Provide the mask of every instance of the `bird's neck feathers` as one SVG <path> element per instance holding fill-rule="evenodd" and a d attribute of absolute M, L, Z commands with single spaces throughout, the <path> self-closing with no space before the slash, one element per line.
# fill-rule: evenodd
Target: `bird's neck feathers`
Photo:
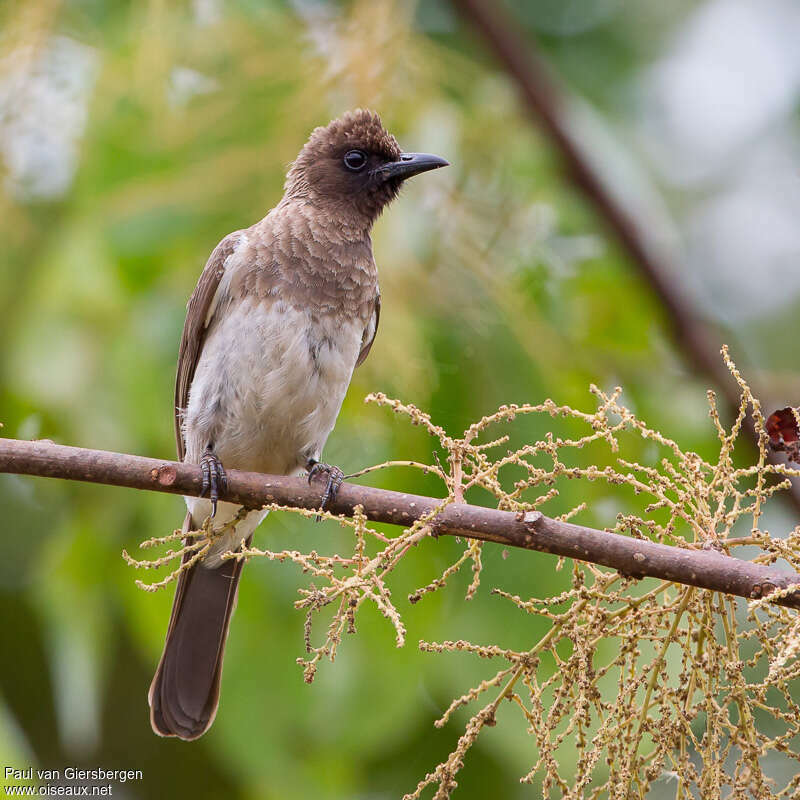
<path fill-rule="evenodd" d="M 366 252 L 372 260 L 371 224 L 367 225 L 361 217 L 338 213 L 333 213 L 306 200 L 294 197 L 284 196 L 280 203 L 256 226 L 283 250 L 297 254 L 310 251 L 319 254 L 326 253 L 335 261 L 349 262 L 357 253 L 359 257 Z"/>
<path fill-rule="evenodd" d="M 245 232 L 245 242 L 241 253 L 233 292 L 258 296 L 280 297 L 284 302 L 323 313 L 341 312 L 349 317 L 369 319 L 378 290 L 378 279 L 369 230 L 323 214 L 306 202 L 286 197 L 263 219 Z"/>
<path fill-rule="evenodd" d="M 295 190 L 291 192 L 287 191 L 279 204 L 269 216 L 274 218 L 273 224 L 285 227 L 288 222 L 290 230 L 292 221 L 304 221 L 303 227 L 312 232 L 315 239 L 328 241 L 333 244 L 340 243 L 356 243 L 370 240 L 372 228 L 377 215 L 366 214 L 353 203 L 318 197 L 315 193 Z"/>
<path fill-rule="evenodd" d="M 323 224 L 343 232 L 353 240 L 368 238 L 374 224 L 384 209 L 398 193 L 399 186 L 380 186 L 372 190 L 349 194 L 320 191 L 318 186 L 307 180 L 303 172 L 290 173 L 291 180 L 287 179 L 284 195 L 280 205 L 296 209 L 299 214 L 311 214 Z"/>

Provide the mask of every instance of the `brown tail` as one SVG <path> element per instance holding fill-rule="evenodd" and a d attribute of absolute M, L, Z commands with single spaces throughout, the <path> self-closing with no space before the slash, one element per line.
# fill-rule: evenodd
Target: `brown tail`
<path fill-rule="evenodd" d="M 208 569 L 199 564 L 179 575 L 163 653 L 150 688 L 148 698 L 151 710 L 151 725 L 156 734 L 167 737 L 175 736 L 185 740 L 195 740 L 207 731 L 215 717 L 218 704 L 223 655 L 232 613 L 235 608 L 242 561 L 230 560 L 215 569 Z M 191 516 L 187 513 L 183 531 L 191 531 Z"/>

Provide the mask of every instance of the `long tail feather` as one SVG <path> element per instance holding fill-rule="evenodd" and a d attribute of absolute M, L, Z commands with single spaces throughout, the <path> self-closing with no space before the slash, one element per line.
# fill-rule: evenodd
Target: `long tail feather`
<path fill-rule="evenodd" d="M 198 564 L 181 574 L 178 580 L 163 653 L 150 688 L 148 697 L 151 710 L 151 724 L 155 733 L 162 736 L 175 736 L 185 740 L 193 740 L 203 735 L 213 722 L 218 707 L 223 655 L 231 617 L 236 604 L 239 581 L 243 562 L 232 558 L 213 570 Z M 185 533 L 192 529 L 191 515 L 187 513 L 183 529 Z"/>

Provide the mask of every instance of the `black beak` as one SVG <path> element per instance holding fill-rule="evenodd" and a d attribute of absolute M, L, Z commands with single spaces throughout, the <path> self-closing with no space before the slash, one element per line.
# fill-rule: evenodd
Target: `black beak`
<path fill-rule="evenodd" d="M 420 173 L 447 166 L 449 162 L 439 156 L 423 153 L 402 153 L 398 161 L 390 162 L 376 169 L 374 174 L 384 180 L 404 180 Z"/>

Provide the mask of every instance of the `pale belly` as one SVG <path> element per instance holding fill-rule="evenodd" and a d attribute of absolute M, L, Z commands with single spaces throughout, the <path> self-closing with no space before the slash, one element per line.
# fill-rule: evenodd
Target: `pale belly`
<path fill-rule="evenodd" d="M 208 332 L 192 383 L 184 421 L 187 462 L 197 463 L 210 443 L 225 468 L 289 475 L 301 471 L 311 457 L 317 461 L 338 415 L 359 353 L 363 328 L 361 321 L 342 322 L 326 316 L 313 319 L 309 313 L 274 301 L 269 307 L 251 300 L 227 310 Z M 266 514 L 252 511 L 227 544 L 235 546 L 248 536 Z M 207 499 L 185 498 L 197 526 L 211 511 Z M 236 515 L 238 506 L 221 503 L 214 521 L 216 528 Z"/>

